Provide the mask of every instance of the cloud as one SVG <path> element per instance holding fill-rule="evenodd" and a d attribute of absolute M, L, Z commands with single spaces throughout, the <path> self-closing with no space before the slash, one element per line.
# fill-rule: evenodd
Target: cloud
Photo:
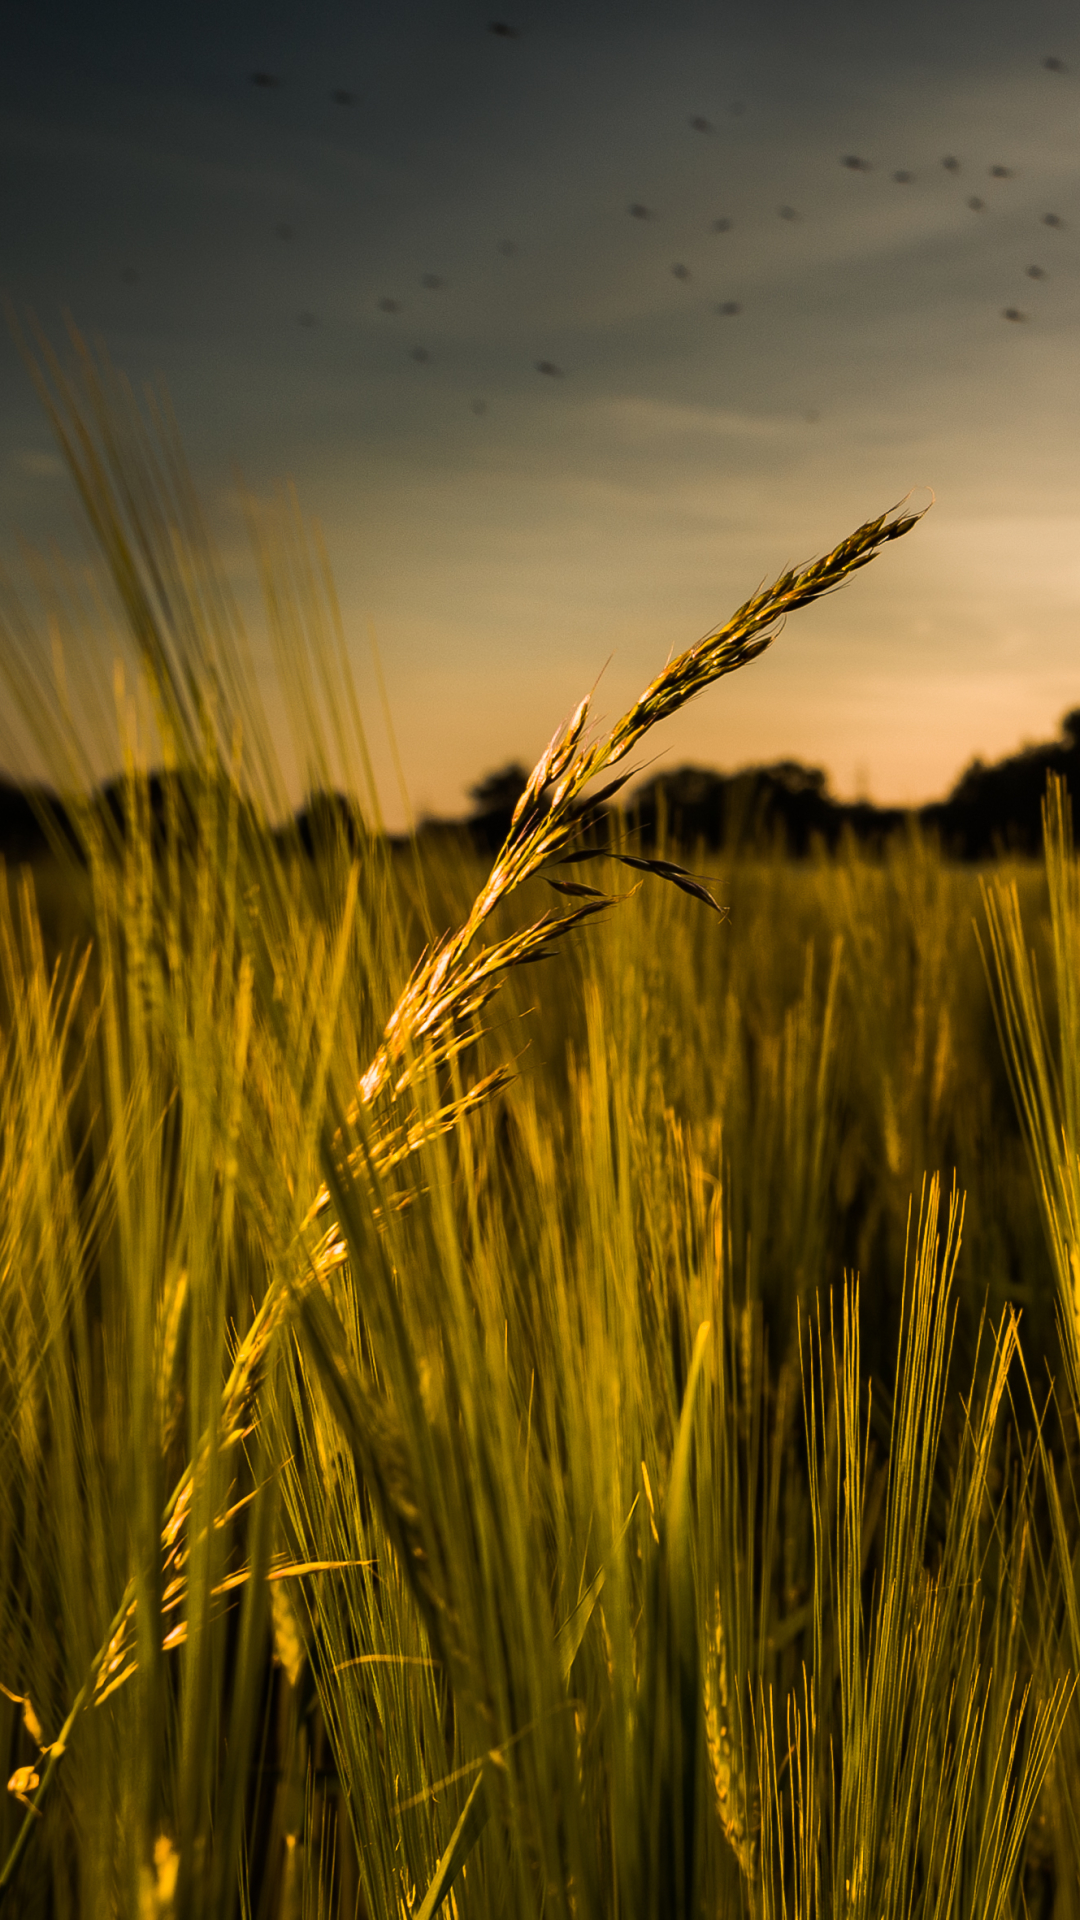
<path fill-rule="evenodd" d="M 637 441 L 660 436 L 781 440 L 788 439 L 792 433 L 793 416 L 789 413 L 769 415 L 717 407 L 673 403 L 640 395 L 624 394 L 602 401 L 596 409 L 616 431 Z"/>

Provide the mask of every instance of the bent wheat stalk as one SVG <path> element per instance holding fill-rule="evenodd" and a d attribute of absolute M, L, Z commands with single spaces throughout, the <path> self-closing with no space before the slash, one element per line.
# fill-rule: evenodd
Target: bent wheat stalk
<path fill-rule="evenodd" d="M 831 592 L 922 518 L 894 508 L 861 526 L 825 556 L 757 591 L 728 622 L 670 661 L 605 736 L 589 744 L 586 734 L 592 696 L 582 701 L 536 763 L 515 811 L 510 832 L 464 922 L 425 949 L 386 1023 L 379 1047 L 358 1083 L 357 1097 L 344 1119 L 353 1128 L 367 1112 L 366 1142 L 336 1163 L 341 1130 L 323 1147 L 325 1178 L 301 1222 L 290 1259 L 279 1265 L 222 1388 L 215 1437 L 218 1451 L 237 1445 L 251 1429 L 251 1409 L 273 1341 L 293 1306 L 347 1256 L 338 1222 L 331 1220 L 313 1246 L 310 1230 L 330 1206 L 331 1189 L 347 1170 L 374 1185 L 384 1173 L 495 1096 L 512 1077 L 504 1068 L 488 1074 L 435 1113 L 410 1125 L 394 1115 L 394 1103 L 417 1078 L 456 1059 L 483 1035 L 476 1018 L 512 968 L 543 956 L 552 943 L 621 896 L 601 895 L 565 914 L 549 913 L 523 929 L 475 951 L 477 939 L 495 908 L 548 863 L 572 859 L 574 843 L 631 775 L 623 774 L 590 795 L 586 791 L 597 778 L 624 760 L 654 725 L 674 714 L 714 682 L 760 656 L 778 635 L 787 614 Z M 149 596 L 137 590 L 139 530 L 132 541 L 125 520 L 124 497 L 92 454 L 92 436 L 66 383 L 61 392 L 75 431 L 65 427 L 51 398 L 45 401 L 84 502 L 92 501 L 94 531 L 125 592 L 137 644 L 158 699 L 179 739 L 190 733 L 190 700 L 199 701 L 198 658 L 185 658 L 183 675 L 161 670 L 171 651 L 155 624 Z M 11 1851 L 0 1872 L 0 1904 L 7 1893 L 79 1714 L 105 1691 L 118 1639 L 130 1632 L 137 1589 L 132 1578 L 52 1749 Z M 162 1543 L 168 1561 L 188 1514 L 195 1479 L 212 1446 L 209 1428 L 164 1509 Z M 679 885 L 689 878 L 669 863 L 632 861 Z M 340 940 L 346 943 L 356 899 L 355 870 Z"/>

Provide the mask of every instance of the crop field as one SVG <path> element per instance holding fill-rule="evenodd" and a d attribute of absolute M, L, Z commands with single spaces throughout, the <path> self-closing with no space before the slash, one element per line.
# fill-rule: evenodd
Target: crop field
<path fill-rule="evenodd" d="M 251 511 L 272 644 L 309 791 L 356 796 L 313 811 L 308 845 L 282 823 L 290 812 L 245 642 L 165 413 L 149 416 L 79 344 L 73 380 L 45 350 L 33 366 L 98 542 L 101 594 L 42 566 L 40 615 L 4 595 L 0 694 L 49 767 L 79 844 L 0 875 L 0 1733 L 0 1906 L 21 1920 L 564 1916 L 571 1919 L 1069 1920 L 1080 1911 L 1080 883 L 1067 793 L 1049 788 L 1044 863 L 961 867 L 913 832 L 873 859 L 852 846 L 798 863 L 768 852 L 637 851 L 632 832 L 597 812 L 648 730 L 767 646 L 782 618 L 917 531 L 913 517 L 875 518 L 813 567 L 785 576 L 664 670 L 609 734 L 592 729 L 586 702 L 554 737 L 492 867 L 450 837 L 395 844 L 383 833 L 322 550 L 289 501 Z M 101 806 L 91 770 L 112 726 L 126 756 L 120 812 Z"/>

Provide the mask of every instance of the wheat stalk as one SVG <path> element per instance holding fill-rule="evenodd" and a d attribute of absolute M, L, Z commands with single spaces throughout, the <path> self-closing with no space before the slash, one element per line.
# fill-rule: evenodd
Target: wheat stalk
<path fill-rule="evenodd" d="M 620 897 L 598 894 L 567 914 L 551 914 L 474 953 L 477 938 L 495 908 L 547 864 L 581 857 L 570 849 L 632 775 L 625 773 L 587 797 L 591 782 L 624 760 L 653 726 L 671 716 L 717 680 L 759 656 L 777 636 L 788 613 L 832 591 L 923 517 L 893 509 L 863 525 L 825 556 L 757 591 L 728 622 L 671 660 L 605 736 L 589 745 L 586 735 L 592 696 L 582 701 L 534 766 L 514 814 L 510 832 L 464 922 L 425 949 L 386 1023 L 380 1045 L 359 1081 L 356 1100 L 345 1117 L 351 1128 L 383 1095 L 394 1101 L 417 1077 L 455 1059 L 482 1036 L 475 1017 L 500 987 L 509 969 L 541 958 L 556 940 Z M 218 1450 L 237 1445 L 250 1429 L 247 1414 L 275 1336 L 295 1301 L 347 1257 L 339 1225 L 331 1222 L 313 1248 L 309 1230 L 330 1204 L 330 1188 L 324 1180 L 303 1218 L 291 1259 L 277 1268 L 223 1387 L 217 1429 Z M 122 533 L 122 517 L 102 467 L 90 459 L 90 438 L 67 392 L 77 431 L 74 441 L 61 431 L 55 407 L 49 408 L 84 502 L 92 501 L 94 527 L 141 610 L 134 630 L 159 697 L 184 736 L 188 705 L 172 675 L 161 672 L 165 651 L 135 586 L 136 566 Z M 371 1182 L 492 1098 L 511 1077 L 500 1068 L 432 1115 L 405 1126 L 387 1114 L 373 1127 L 371 1141 L 345 1156 L 350 1172 L 366 1171 Z M 64 1723 L 0 1876 L 0 1903 L 9 1889 L 53 1775 L 82 1708 L 108 1691 L 110 1670 L 133 1620 L 136 1586 L 132 1578 Z M 164 1509 L 162 1541 L 167 1563 L 175 1559 L 178 1537 L 189 1512 L 196 1473 L 212 1448 L 209 1432 Z M 613 855 L 709 899 L 684 870 L 669 863 Z M 355 906 L 355 869 L 349 898 Z"/>
<path fill-rule="evenodd" d="M 769 589 L 760 589 L 727 623 L 670 661 L 603 739 L 589 746 L 584 739 L 592 696 L 583 699 L 568 722 L 559 729 L 531 773 L 515 810 L 511 830 L 463 925 L 423 957 L 386 1025 L 382 1044 L 360 1083 L 360 1100 L 368 1105 L 391 1080 L 395 1067 L 420 1038 L 443 1038 L 454 1021 L 470 1015 L 493 991 L 496 974 L 537 954 L 551 940 L 608 902 L 602 898 L 560 918 L 549 916 L 466 962 L 466 956 L 493 909 L 545 864 L 566 856 L 567 847 L 632 775 L 623 775 L 585 800 L 585 788 L 628 755 L 654 725 L 674 714 L 714 682 L 758 657 L 774 641 L 788 613 L 838 588 L 849 575 L 871 561 L 884 544 L 905 534 L 923 515 L 890 516 L 894 509 L 859 528 L 827 555 L 802 570 L 783 573 Z M 643 863 L 669 879 L 682 872 L 662 863 Z"/>

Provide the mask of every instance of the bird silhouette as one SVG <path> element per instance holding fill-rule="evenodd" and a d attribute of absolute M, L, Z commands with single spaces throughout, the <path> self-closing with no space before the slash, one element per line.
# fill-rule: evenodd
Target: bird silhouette
<path fill-rule="evenodd" d="M 504 20 L 486 21 L 487 34 L 508 41 L 522 37 L 518 26 Z M 837 157 L 843 169 L 868 174 L 876 165 L 859 153 L 846 153 Z M 917 173 L 904 168 L 891 172 L 891 180 L 898 184 L 910 184 L 917 179 L 926 180 L 925 167 L 932 164 L 926 156 Z M 399 351 L 405 350 L 413 362 L 421 366 L 432 361 L 431 352 L 423 345 L 405 346 L 398 330 Z M 279 75 L 259 70 L 248 75 L 251 85 L 268 90 L 282 86 Z M 694 113 L 687 118 L 689 128 L 705 136 L 717 133 L 715 124 L 703 114 Z M 629 216 L 644 223 L 660 216 L 652 206 L 636 201 L 628 206 Z M 553 379 L 562 379 L 565 370 L 551 360 L 539 359 L 533 363 L 538 374 Z M 407 310 L 397 298 L 383 297 L 377 300 L 378 311 L 391 317 Z M 713 309 L 718 316 L 735 317 L 744 311 L 740 302 L 732 299 L 716 303 Z M 344 108 L 355 104 L 358 96 L 342 87 L 329 92 L 330 101 Z M 1014 179 L 1015 169 L 1001 164 L 986 166 L 986 175 L 999 182 Z M 789 223 L 797 223 L 808 217 L 789 204 L 776 207 L 776 216 Z M 1014 306 L 999 310 L 1000 316 L 1013 324 L 1027 323 L 1032 316 Z M 430 271 L 419 276 L 419 284 L 428 291 L 444 289 L 443 277 Z M 669 266 L 672 277 L 685 284 L 692 280 L 692 270 L 683 261 L 677 261 Z M 1048 54 L 1041 64 L 1050 73 L 1063 74 L 1069 71 L 1063 59 Z M 494 243 L 498 255 L 509 258 L 518 251 L 515 241 L 507 238 Z M 731 232 L 734 222 L 727 216 L 712 220 L 710 230 L 718 235 Z M 956 176 L 963 170 L 959 158 L 950 153 L 941 159 L 943 169 Z M 296 317 L 299 325 L 311 329 L 321 324 L 314 313 L 302 310 Z M 1049 213 L 1039 217 L 1048 228 L 1059 229 L 1067 225 L 1059 214 Z M 476 396 L 469 404 L 473 415 L 482 416 L 489 407 L 485 399 Z M 1045 268 L 1031 264 L 1023 272 L 1035 282 L 1047 277 Z M 123 267 L 120 276 L 126 285 L 136 285 L 139 276 L 132 267 Z M 974 195 L 966 200 L 967 208 L 975 213 L 987 209 L 984 200 Z M 294 228 L 282 222 L 274 229 L 282 241 L 294 238 Z M 435 309 L 429 309 L 425 320 L 422 315 L 414 315 L 409 331 L 419 317 L 421 324 L 436 324 Z M 734 117 L 747 111 L 743 102 L 735 101 L 727 109 Z M 820 416 L 811 410 L 802 417 L 813 424 Z M 588 370 L 577 369 L 577 377 L 588 379 Z M 482 13 L 473 30 L 485 25 Z M 724 116 L 719 101 L 716 108 Z M 977 156 L 973 163 L 979 172 Z M 573 385 L 568 394 L 577 392 Z"/>

